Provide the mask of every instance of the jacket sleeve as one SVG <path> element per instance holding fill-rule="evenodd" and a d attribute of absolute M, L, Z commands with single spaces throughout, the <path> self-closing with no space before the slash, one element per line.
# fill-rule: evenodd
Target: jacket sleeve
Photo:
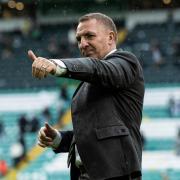
<path fill-rule="evenodd" d="M 100 85 L 111 88 L 125 88 L 132 84 L 136 79 L 139 72 L 140 65 L 138 61 L 135 56 L 127 52 L 122 52 L 120 53 L 114 53 L 103 60 L 99 60 L 90 58 L 79 58 L 65 59 L 61 59 L 67 67 L 68 71 L 66 75 L 63 76 L 65 77 L 75 79 L 91 83 Z"/>
<path fill-rule="evenodd" d="M 62 138 L 60 143 L 57 149 L 53 151 L 56 153 L 67 152 L 69 152 L 69 149 L 72 141 L 73 135 L 73 131 L 60 131 L 61 135 Z"/>

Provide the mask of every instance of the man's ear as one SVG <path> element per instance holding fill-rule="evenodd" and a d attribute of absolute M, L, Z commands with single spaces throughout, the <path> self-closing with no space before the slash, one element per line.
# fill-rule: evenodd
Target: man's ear
<path fill-rule="evenodd" d="M 111 44 L 115 42 L 116 42 L 116 40 L 115 33 L 112 31 L 110 31 L 109 34 L 109 43 Z"/>

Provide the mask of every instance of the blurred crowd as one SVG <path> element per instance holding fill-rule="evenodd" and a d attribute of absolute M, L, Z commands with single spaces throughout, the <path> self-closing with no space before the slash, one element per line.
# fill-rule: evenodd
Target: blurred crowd
<path fill-rule="evenodd" d="M 9 71 L 2 70 L 0 73 L 0 87 L 5 89 L 10 88 L 32 88 L 48 86 L 49 87 L 55 87 L 57 83 L 56 79 L 49 81 L 46 78 L 43 82 L 38 82 L 31 78 L 29 67 L 31 62 L 28 61 L 27 52 L 30 48 L 39 56 L 50 58 L 57 58 L 80 57 L 76 41 L 75 30 L 75 25 L 65 24 L 43 25 L 27 22 L 23 29 L 9 32 L 0 32 L 0 60 L 4 68 L 8 67 Z M 180 81 L 180 77 L 174 78 L 178 72 L 180 61 L 180 39 L 177 32 L 171 35 L 168 35 L 172 28 L 168 28 L 167 22 L 172 26 L 175 26 L 170 23 L 165 21 L 163 24 L 137 24 L 134 28 L 130 30 L 126 28 L 125 22 L 121 22 L 117 21 L 118 38 L 117 47 L 134 53 L 138 58 L 143 67 L 145 79 L 146 83 L 171 83 Z M 13 83 L 18 79 L 17 83 Z M 180 28 L 180 25 L 176 25 Z M 178 32 L 178 28 L 175 28 Z"/>
<path fill-rule="evenodd" d="M 24 161 L 28 161 L 28 158 L 27 153 L 29 149 L 28 150 L 27 143 L 28 143 L 26 138 L 24 137 L 29 134 L 37 136 L 37 133 L 42 125 L 46 122 L 50 123 L 51 125 L 60 124 L 63 116 L 67 109 L 68 109 L 70 101 L 70 96 L 68 92 L 67 85 L 63 83 L 61 87 L 60 85 L 59 93 L 56 106 L 57 116 L 53 116 L 52 110 L 51 107 L 46 107 L 36 114 L 32 112 L 33 113 L 27 113 L 19 114 L 17 121 L 18 134 L 14 139 L 14 143 L 9 145 L 9 155 L 11 156 L 12 166 L 13 167 L 18 167 L 19 162 Z M 6 124 L 2 116 L 1 115 L 0 120 L 0 142 L 8 142 L 7 140 L 8 136 Z M 3 157 L 0 157 L 0 177 L 6 175 L 8 171 L 8 165 L 6 161 Z"/>
<path fill-rule="evenodd" d="M 28 49 L 28 45 L 27 48 L 25 42 L 36 42 L 33 44 L 37 47 L 34 47 L 37 54 L 41 55 L 45 52 L 49 57 L 54 58 L 63 57 L 61 58 L 71 57 L 75 57 L 79 56 L 79 53 L 77 47 L 75 34 L 75 30 L 74 26 L 65 26 L 64 31 L 65 34 L 58 34 L 59 28 L 64 27 L 57 25 L 51 25 L 56 30 L 50 35 L 48 35 L 47 30 L 43 31 L 48 27 L 42 27 L 38 25 L 27 25 L 27 27 L 22 29 L 21 31 L 4 33 L 6 32 L 0 32 L 0 48 L 1 46 L 0 54 L 0 60 L 16 59 L 16 51 L 24 49 L 24 50 Z M 166 48 L 163 47 L 163 43 L 160 38 L 154 37 L 152 36 L 151 40 L 148 42 L 139 43 L 139 38 L 142 42 L 148 35 L 143 29 L 139 30 L 136 35 L 137 41 L 136 43 L 130 35 L 134 32 L 129 32 L 127 28 L 123 26 L 118 26 L 118 47 L 121 48 L 129 49 L 132 51 L 138 47 L 139 52 L 144 51 L 149 51 L 151 54 L 151 63 L 156 67 L 160 67 L 168 63 L 171 59 L 173 64 L 178 65 L 180 64 L 180 39 L 178 36 L 172 38 L 170 42 Z M 144 62 L 140 62 L 143 64 Z"/>
<path fill-rule="evenodd" d="M 62 58 L 76 56 L 79 55 L 76 44 L 75 30 L 72 26 L 63 28 L 66 33 L 64 37 L 64 33 L 59 37 L 58 33 L 58 29 L 64 26 L 55 25 L 51 27 L 54 27 L 56 32 L 52 32 L 51 35 L 48 35 L 49 32 L 44 31 L 44 29 L 48 29 L 49 25 L 48 27 L 43 27 L 31 22 L 27 21 L 27 23 L 25 23 L 25 27 L 20 30 L 18 30 L 10 32 L 0 32 L 0 48 L 1 46 L 0 55 L 0 59 L 2 60 L 6 60 L 15 59 L 16 57 L 16 53 L 19 49 L 23 55 L 22 49 L 24 51 L 28 50 L 28 44 L 34 45 L 35 46 L 30 48 L 35 48 L 35 51 L 40 55 L 41 55 L 45 52 L 49 57 L 53 58 L 64 57 Z"/>

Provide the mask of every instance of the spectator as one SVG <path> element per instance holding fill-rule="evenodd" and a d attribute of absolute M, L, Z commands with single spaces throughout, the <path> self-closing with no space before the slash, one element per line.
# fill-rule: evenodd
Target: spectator
<path fill-rule="evenodd" d="M 39 119 L 38 118 L 34 116 L 30 122 L 29 120 L 29 126 L 30 132 L 33 132 L 34 133 L 38 131 L 40 126 Z"/>
<path fill-rule="evenodd" d="M 60 99 L 63 99 L 65 102 L 69 100 L 67 88 L 67 85 L 65 83 L 61 85 L 60 88 Z"/>
<path fill-rule="evenodd" d="M 5 131 L 4 130 L 4 125 L 2 121 L 0 119 L 0 137 L 4 135 Z"/>
<path fill-rule="evenodd" d="M 74 46 L 76 43 L 76 32 L 74 27 L 71 27 L 68 31 L 67 35 L 68 39 L 68 41 L 69 45 L 70 45 Z"/>
<path fill-rule="evenodd" d="M 44 122 L 49 122 L 52 118 L 52 116 L 49 108 L 47 107 L 42 111 L 43 121 Z"/>
<path fill-rule="evenodd" d="M 69 55 L 75 57 L 79 55 L 79 52 L 77 50 L 77 44 L 76 37 L 76 33 L 75 29 L 76 30 L 75 26 L 72 26 L 68 31 L 67 35 L 68 45 L 69 49 L 68 47 L 68 52 L 66 56 L 68 57 Z"/>
<path fill-rule="evenodd" d="M 21 115 L 18 121 L 19 128 L 20 132 L 20 136 L 24 136 L 24 133 L 27 132 L 28 128 L 28 121 L 25 115 L 23 115 L 25 114 Z"/>
<path fill-rule="evenodd" d="M 176 141 L 176 153 L 179 157 L 180 155 L 180 128 L 178 128 L 178 131 Z"/>
<path fill-rule="evenodd" d="M 169 176 L 167 171 L 165 171 L 161 172 L 161 174 L 162 180 L 170 180 Z"/>
<path fill-rule="evenodd" d="M 62 103 L 60 107 L 59 108 L 59 119 L 61 119 L 63 115 L 69 106 L 69 100 L 67 88 L 67 86 L 65 83 L 61 85 L 60 88 L 60 101 L 62 101 Z"/>
<path fill-rule="evenodd" d="M 0 160 L 0 178 L 6 175 L 8 171 L 8 167 L 6 161 L 4 160 Z"/>
<path fill-rule="evenodd" d="M 174 64 L 175 65 L 180 65 L 180 39 L 176 37 L 173 41 L 172 46 L 172 52 L 171 52 Z"/>
<path fill-rule="evenodd" d="M 176 104 L 174 96 L 170 96 L 169 100 L 168 101 L 168 109 L 169 115 L 170 117 L 174 117 L 176 114 Z"/>
<path fill-rule="evenodd" d="M 13 162 L 13 166 L 16 167 L 21 160 L 25 157 L 26 151 L 25 143 L 24 138 L 20 136 L 19 140 L 17 140 L 19 141 L 13 144 L 12 145 L 10 148 L 10 154 Z"/>
<path fill-rule="evenodd" d="M 164 60 L 162 50 L 161 50 L 159 42 L 155 39 L 155 40 L 152 41 L 151 49 L 152 55 L 153 65 L 154 63 L 155 67 L 159 68 L 160 67 L 165 63 Z"/>
<path fill-rule="evenodd" d="M 117 42 L 119 46 L 120 44 L 121 46 L 122 42 L 123 44 L 126 39 L 128 34 L 128 30 L 124 27 L 120 27 L 118 30 L 118 35 L 117 33 L 118 37 L 118 42 Z"/>
<path fill-rule="evenodd" d="M 28 18 L 25 18 L 25 20 L 21 29 L 21 31 L 24 37 L 28 37 L 28 36 L 30 33 L 32 29 L 33 25 L 33 23 L 34 23 L 32 19 Z"/>
<path fill-rule="evenodd" d="M 3 48 L 5 49 L 2 49 L 2 53 L 1 56 L 3 60 L 8 60 L 12 58 L 13 56 L 13 54 L 11 50 L 7 48 Z"/>
<path fill-rule="evenodd" d="M 20 36 L 16 35 L 15 35 L 13 39 L 12 45 L 14 49 L 20 49 L 22 46 L 22 40 Z"/>
<path fill-rule="evenodd" d="M 141 135 L 142 145 L 143 151 L 145 149 L 146 139 L 144 134 L 141 130 Z"/>

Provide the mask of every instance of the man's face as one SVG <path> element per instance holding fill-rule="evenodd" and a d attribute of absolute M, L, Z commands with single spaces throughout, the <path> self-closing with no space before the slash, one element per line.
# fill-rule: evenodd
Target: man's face
<path fill-rule="evenodd" d="M 106 55 L 112 50 L 111 47 L 114 40 L 112 40 L 111 34 L 112 32 L 101 23 L 95 19 L 91 19 L 86 21 L 80 22 L 77 28 L 76 37 L 78 42 L 78 46 L 82 55 L 82 56 L 96 58 L 101 59 Z"/>

